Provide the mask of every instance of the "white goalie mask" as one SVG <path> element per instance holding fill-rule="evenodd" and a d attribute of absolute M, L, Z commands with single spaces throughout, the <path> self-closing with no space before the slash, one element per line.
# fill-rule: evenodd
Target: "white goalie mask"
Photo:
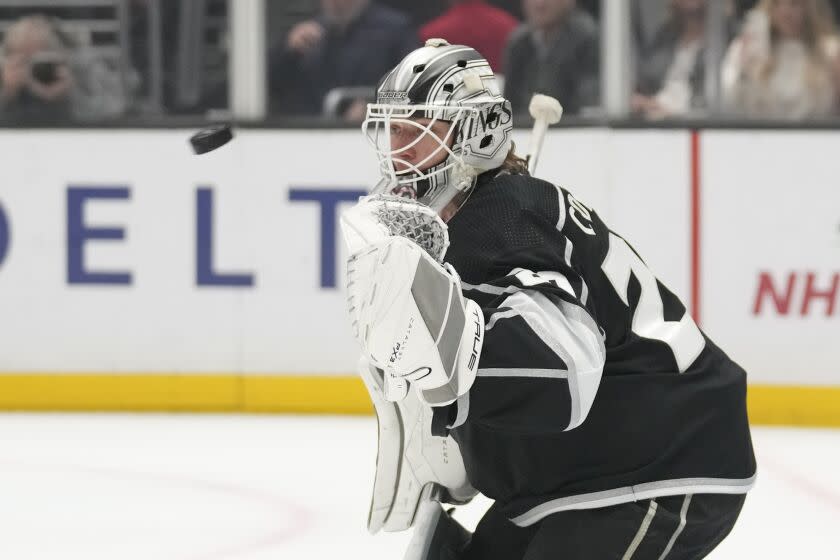
<path fill-rule="evenodd" d="M 409 54 L 383 78 L 377 89 L 377 102 L 369 105 L 362 129 L 378 157 L 381 180 L 371 193 L 407 196 L 427 205 L 439 213 L 454 200 L 458 206 L 464 202 L 474 186 L 478 173 L 500 167 L 511 148 L 512 114 L 510 103 L 501 94 L 498 83 L 487 61 L 475 50 L 467 46 L 451 45 L 441 39 L 431 39 L 422 47 Z M 429 154 L 415 156 L 415 150 L 421 146 L 428 148 L 430 140 L 435 143 Z"/>

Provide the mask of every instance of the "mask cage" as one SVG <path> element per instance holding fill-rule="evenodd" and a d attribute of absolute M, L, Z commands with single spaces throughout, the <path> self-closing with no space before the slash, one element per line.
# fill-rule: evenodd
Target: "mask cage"
<path fill-rule="evenodd" d="M 360 127 L 377 156 L 381 180 L 371 194 L 394 194 L 412 197 L 431 206 L 430 202 L 435 197 L 440 186 L 445 187 L 447 173 L 457 166 L 464 166 L 460 145 L 453 141 L 450 149 L 450 140 L 456 135 L 460 123 L 472 116 L 477 117 L 479 110 L 471 107 L 442 107 L 438 105 L 416 105 L 368 104 L 367 117 Z M 420 161 L 413 164 L 401 156 L 420 142 L 427 135 L 435 140 L 437 147 Z M 438 136 L 432 129 L 438 121 L 452 123 L 444 137 Z M 409 136 L 400 148 L 392 148 L 395 132 Z M 443 152 L 447 155 L 440 163 L 426 169 L 421 169 Z M 416 122 L 418 118 L 430 119 L 426 124 Z"/>

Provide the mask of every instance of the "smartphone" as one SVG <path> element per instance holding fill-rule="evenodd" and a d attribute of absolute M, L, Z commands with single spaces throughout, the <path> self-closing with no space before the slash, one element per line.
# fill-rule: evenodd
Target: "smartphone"
<path fill-rule="evenodd" d="M 765 12 L 758 9 L 753 9 L 747 14 L 745 23 L 743 28 L 743 32 L 748 38 L 752 54 L 758 59 L 763 60 L 770 56 L 770 22 Z"/>
<path fill-rule="evenodd" d="M 43 84 L 48 85 L 54 83 L 58 78 L 58 63 L 55 61 L 37 61 L 32 63 L 30 68 L 32 76 L 34 79 Z"/>

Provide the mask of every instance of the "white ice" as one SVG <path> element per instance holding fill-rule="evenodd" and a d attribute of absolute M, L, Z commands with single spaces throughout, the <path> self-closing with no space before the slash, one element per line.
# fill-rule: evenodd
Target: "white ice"
<path fill-rule="evenodd" d="M 54 415 L 4 414 L 0 416 L 0 560 L 141 560 L 231 560 L 296 559 L 400 560 L 408 533 L 368 535 L 365 526 L 375 458 L 376 431 L 374 418 L 207 415 Z M 751 493 L 735 531 L 710 557 L 714 560 L 840 558 L 840 430 L 755 428 L 753 432 L 760 470 L 757 486 Z M 466 526 L 473 527 L 489 502 L 481 498 L 455 514 Z"/>

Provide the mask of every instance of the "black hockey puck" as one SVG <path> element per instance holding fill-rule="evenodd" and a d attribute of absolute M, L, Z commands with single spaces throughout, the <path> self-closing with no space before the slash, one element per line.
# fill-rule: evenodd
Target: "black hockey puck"
<path fill-rule="evenodd" d="M 190 143 L 195 154 L 199 155 L 207 153 L 217 149 L 231 141 L 233 137 L 231 126 L 227 124 L 221 124 L 199 131 L 190 138 Z"/>

